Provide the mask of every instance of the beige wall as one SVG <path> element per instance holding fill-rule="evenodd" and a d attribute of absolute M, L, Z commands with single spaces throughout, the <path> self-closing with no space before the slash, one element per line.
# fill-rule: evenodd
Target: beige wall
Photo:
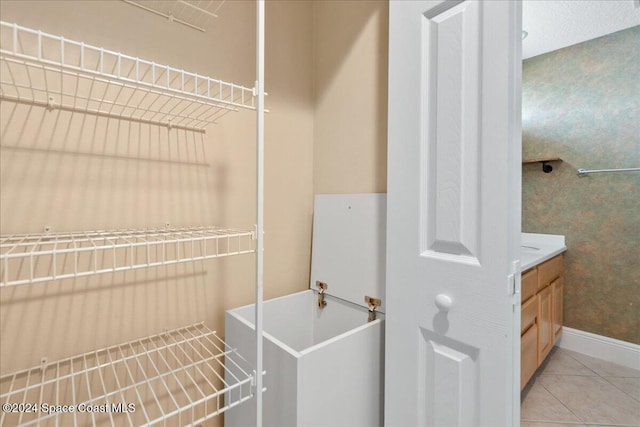
<path fill-rule="evenodd" d="M 0 225 L 2 234 L 37 232 L 50 225 L 55 232 L 176 225 L 222 225 L 252 229 L 255 222 L 255 116 L 248 111 L 228 115 L 203 134 L 76 113 L 52 111 L 6 101 L 0 104 Z M 388 2 L 384 1 L 268 1 L 267 6 L 266 80 L 267 98 L 265 180 L 265 299 L 305 289 L 309 281 L 313 195 L 319 193 L 386 192 L 386 107 Z M 214 330 L 223 331 L 224 310 L 254 302 L 254 256 L 250 255 L 0 289 L 0 372 L 5 373 L 39 364 L 41 356 L 54 360 L 202 321 Z M 253 1 L 228 1 L 205 34 L 172 23 L 119 1 L 1 1 L 1 19 L 251 87 L 255 74 L 255 13 Z"/>
<path fill-rule="evenodd" d="M 255 222 L 255 115 L 251 112 L 230 113 L 217 124 L 208 127 L 206 135 L 125 121 L 2 102 L 0 114 L 1 147 L 0 216 L 2 234 L 37 232 L 47 225 L 57 232 L 171 225 L 223 225 L 252 229 Z M 222 332 L 224 310 L 254 301 L 254 255 L 237 257 L 53 282 L 0 289 L 0 369 L 3 373 L 37 365 L 43 355 L 53 360 L 201 321 Z M 267 6 L 267 55 L 266 86 L 268 91 L 266 129 L 265 298 L 305 289 L 309 278 L 310 237 L 313 195 L 313 161 L 312 4 L 308 2 L 269 2 Z M 205 34 L 166 21 L 120 1 L 1 1 L 0 12 L 4 20 L 252 87 L 255 74 L 255 2 L 229 1 Z"/>
<path fill-rule="evenodd" d="M 388 1 L 319 1 L 314 3 L 314 68 L 315 102 L 314 125 L 314 189 L 316 194 L 327 193 L 353 193 L 386 192 L 387 87 L 388 47 Z"/>

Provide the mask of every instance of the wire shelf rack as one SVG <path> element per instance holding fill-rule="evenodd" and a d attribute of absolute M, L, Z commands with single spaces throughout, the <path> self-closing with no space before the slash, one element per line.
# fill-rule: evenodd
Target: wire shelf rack
<path fill-rule="evenodd" d="M 41 282 L 113 272 L 244 254 L 255 252 L 255 231 L 215 227 L 167 227 L 154 229 L 97 231 L 62 233 L 43 233 L 0 236 L 0 287 Z"/>
<path fill-rule="evenodd" d="M 172 22 L 176 22 L 202 32 L 206 32 L 206 24 L 213 18 L 218 18 L 218 11 L 226 1 L 224 0 L 123 0 L 124 2 L 143 9 L 165 18 Z"/>
<path fill-rule="evenodd" d="M 226 82 L 176 68 L 86 44 L 6 22 L 0 21 L 0 99 L 42 106 L 47 108 L 81 112 L 103 116 L 186 129 L 203 131 L 206 125 L 213 123 L 229 112 L 245 109 L 255 110 L 254 89 Z"/>
<path fill-rule="evenodd" d="M 0 377 L 0 399 L 3 405 L 0 421 L 1 426 L 139 426 L 195 426 L 253 397 L 255 373 L 243 357 L 224 343 L 215 333 L 200 323 L 88 353 Z"/>

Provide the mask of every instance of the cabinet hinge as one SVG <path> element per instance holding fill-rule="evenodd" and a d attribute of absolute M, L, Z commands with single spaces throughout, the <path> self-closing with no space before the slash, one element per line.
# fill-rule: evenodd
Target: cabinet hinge
<path fill-rule="evenodd" d="M 381 299 L 373 297 L 367 296 L 365 296 L 364 299 L 365 302 L 368 306 L 368 322 L 370 322 L 376 319 L 376 314 L 375 310 L 381 305 Z"/>
<path fill-rule="evenodd" d="M 318 299 L 317 304 L 319 309 L 323 309 L 327 304 L 326 300 L 325 299 L 325 293 L 328 287 L 329 286 L 325 283 L 320 281 L 316 281 L 316 286 L 318 289 L 318 296 L 317 294 Z"/>

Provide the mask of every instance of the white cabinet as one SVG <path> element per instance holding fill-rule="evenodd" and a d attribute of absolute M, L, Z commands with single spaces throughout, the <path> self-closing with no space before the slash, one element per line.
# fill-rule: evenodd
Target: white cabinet
<path fill-rule="evenodd" d="M 368 323 L 368 311 L 363 307 L 326 295 L 327 306 L 321 310 L 317 305 L 317 295 L 312 289 L 264 302 L 264 368 L 267 373 L 264 377 L 265 387 L 263 421 L 265 427 L 296 426 L 374 427 L 382 425 L 384 358 L 384 316 L 379 314 L 377 320 Z M 225 320 L 225 340 L 233 348 L 250 357 L 255 354 L 253 305 L 228 311 Z M 254 426 L 255 410 L 249 404 L 232 409 L 225 414 L 225 427 Z"/>
<path fill-rule="evenodd" d="M 264 341 L 265 385 L 263 423 L 270 427 L 295 426 L 375 427 L 383 425 L 384 389 L 384 336 L 386 208 L 386 195 L 380 194 L 317 195 L 314 212 L 311 289 L 264 302 Z M 255 353 L 253 305 L 227 311 L 225 321 L 225 337 L 230 346 L 251 357 Z M 255 412 L 246 405 L 225 413 L 225 426 L 230 427 L 255 426 Z M 365 295 L 382 300 L 381 308 L 375 310 L 376 319 L 372 321 Z M 323 304 L 319 305 L 315 285 L 318 280 L 327 284 Z"/>

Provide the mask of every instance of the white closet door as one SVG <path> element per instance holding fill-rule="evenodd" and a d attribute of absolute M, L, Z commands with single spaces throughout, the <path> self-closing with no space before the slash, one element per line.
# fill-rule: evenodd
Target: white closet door
<path fill-rule="evenodd" d="M 443 426 L 490 426 L 519 425 L 519 294 L 518 258 L 520 241 L 520 149 L 521 4 L 515 1 L 401 1 L 390 1 L 387 282 L 385 421 L 386 427 Z"/>

